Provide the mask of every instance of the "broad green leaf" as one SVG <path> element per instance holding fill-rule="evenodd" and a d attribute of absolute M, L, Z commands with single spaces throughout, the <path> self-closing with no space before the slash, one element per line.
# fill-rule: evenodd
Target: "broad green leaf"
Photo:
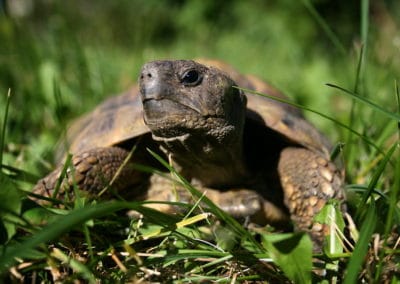
<path fill-rule="evenodd" d="M 281 268 L 285 275 L 295 283 L 311 283 L 312 257 L 312 242 L 308 235 L 304 233 L 294 233 L 292 234 L 280 234 L 262 235 L 262 242 L 269 252 L 271 257 L 277 265 Z"/>
<path fill-rule="evenodd" d="M 343 217 L 339 208 L 338 209 L 338 204 L 328 203 L 322 209 L 315 218 L 315 222 L 316 221 L 322 224 L 327 224 L 329 227 L 329 233 L 325 240 L 327 240 L 325 248 L 325 252 L 329 255 L 339 254 L 343 252 L 343 248 L 341 238 L 345 227 L 345 223 Z"/>

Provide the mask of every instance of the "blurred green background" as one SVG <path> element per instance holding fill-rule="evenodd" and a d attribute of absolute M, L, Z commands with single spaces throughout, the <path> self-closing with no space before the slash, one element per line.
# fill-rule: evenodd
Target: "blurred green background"
<path fill-rule="evenodd" d="M 331 1 L 327 0 L 307 1 L 272 0 L 232 1 L 197 0 L 138 0 L 100 1 L 76 0 L 63 1 L 47 0 L 2 0 L 0 12 L 0 114 L 4 113 L 7 92 L 10 87 L 12 96 L 8 121 L 4 162 L 41 175 L 49 170 L 54 146 L 68 121 L 91 108 L 106 96 L 123 91 L 136 81 L 140 67 L 146 61 L 165 58 L 187 58 L 206 57 L 224 60 L 243 72 L 258 75 L 286 93 L 291 99 L 348 124 L 351 102 L 349 98 L 338 95 L 339 91 L 324 85 L 331 82 L 353 91 L 362 42 L 367 43 L 365 63 L 358 90 L 362 95 L 392 111 L 396 110 L 394 83 L 400 68 L 400 36 L 398 30 L 400 18 L 400 2 L 375 0 L 370 2 L 368 25 L 360 17 L 364 1 Z M 372 135 L 388 123 L 387 119 L 368 109 L 362 109 L 355 117 L 355 127 Z M 346 131 L 328 120 L 306 113 L 334 142 L 345 140 Z"/>

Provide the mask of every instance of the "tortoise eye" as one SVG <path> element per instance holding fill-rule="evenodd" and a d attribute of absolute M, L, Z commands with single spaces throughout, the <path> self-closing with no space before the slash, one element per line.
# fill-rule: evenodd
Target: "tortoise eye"
<path fill-rule="evenodd" d="M 197 70 L 193 70 L 193 69 L 185 72 L 181 78 L 181 83 L 182 83 L 187 86 L 193 86 L 199 84 L 202 78 L 201 77 L 201 76 Z"/>

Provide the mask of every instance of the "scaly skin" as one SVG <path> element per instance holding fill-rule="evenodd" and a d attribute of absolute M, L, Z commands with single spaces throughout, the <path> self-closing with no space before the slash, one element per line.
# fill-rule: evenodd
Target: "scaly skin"
<path fill-rule="evenodd" d="M 341 174 L 333 163 L 315 153 L 303 148 L 298 148 L 288 147 L 281 152 L 278 167 L 285 198 L 285 203 L 289 210 L 291 218 L 294 223 L 297 230 L 302 231 L 310 232 L 315 243 L 320 247 L 324 236 L 331 233 L 326 225 L 314 222 L 313 217 L 323 208 L 327 201 L 332 199 L 343 200 L 344 196 L 341 188 L 343 179 Z"/>
<path fill-rule="evenodd" d="M 130 153 L 126 150 L 118 147 L 106 147 L 104 148 L 95 148 L 73 156 L 70 167 L 67 170 L 66 175 L 62 180 L 58 193 L 55 197 L 64 200 L 73 200 L 73 186 L 77 186 L 80 189 L 86 192 L 88 196 L 96 197 L 102 190 L 111 185 L 113 190 L 119 191 L 138 184 L 144 179 L 144 174 L 138 171 L 133 169 L 132 164 L 128 163 L 124 166 L 124 162 Z M 53 196 L 57 182 L 60 178 L 64 166 L 61 165 L 47 176 L 39 181 L 32 191 L 37 194 L 49 197 Z M 144 195 L 143 191 L 135 193 L 130 193 L 130 195 L 138 197 Z M 109 192 L 106 192 L 105 196 L 110 196 Z"/>

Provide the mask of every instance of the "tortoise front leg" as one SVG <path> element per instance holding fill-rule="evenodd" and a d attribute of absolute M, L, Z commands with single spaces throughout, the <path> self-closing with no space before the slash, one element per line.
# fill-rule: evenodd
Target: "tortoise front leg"
<path fill-rule="evenodd" d="M 343 179 L 339 171 L 334 164 L 325 158 L 305 148 L 300 148 L 290 147 L 284 149 L 281 153 L 278 166 L 278 170 L 285 197 L 285 203 L 289 210 L 291 218 L 294 223 L 296 230 L 309 232 L 316 246 L 320 248 L 326 235 L 329 234 L 329 228 L 325 225 L 319 224 L 313 220 L 316 214 L 320 212 L 329 199 L 336 199 L 342 202 L 345 198 L 342 188 Z"/>
<path fill-rule="evenodd" d="M 105 147 L 92 149 L 73 156 L 71 164 L 67 170 L 65 177 L 63 177 L 58 194 L 55 198 L 65 200 L 68 195 L 73 201 L 73 185 L 93 196 L 99 194 L 105 187 L 110 186 L 113 190 L 118 191 L 126 188 L 130 185 L 139 183 L 143 178 L 143 174 L 134 169 L 130 163 L 124 164 L 125 160 L 128 158 L 129 152 L 124 149 L 117 147 Z M 52 197 L 57 183 L 65 166 L 61 165 L 48 175 L 39 181 L 33 189 L 33 193 L 48 197 Z"/>

